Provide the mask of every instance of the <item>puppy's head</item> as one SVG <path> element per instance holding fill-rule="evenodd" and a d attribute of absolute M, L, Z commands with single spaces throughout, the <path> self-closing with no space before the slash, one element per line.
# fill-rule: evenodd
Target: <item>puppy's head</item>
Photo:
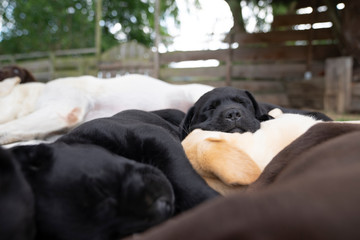
<path fill-rule="evenodd" d="M 35 232 L 34 203 L 34 197 L 29 184 L 28 184 L 23 175 L 18 164 L 10 152 L 0 147 L 0 222 L 0 235 L 2 239 L 33 239 Z"/>
<path fill-rule="evenodd" d="M 261 111 L 259 106 L 252 94 L 247 91 L 229 87 L 224 87 L 220 88 L 217 88 L 203 95 L 187 113 L 181 125 L 182 139 L 184 139 L 188 133 L 197 128 L 214 131 L 229 132 L 229 133 L 236 132 L 254 132 L 260 128 L 260 121 L 267 120 L 262 118 L 267 114 Z"/>
<path fill-rule="evenodd" d="M 0 81 L 1 81 L 5 79 L 17 76 L 18 77 L 21 79 L 21 83 L 34 82 L 36 82 L 35 78 L 27 69 L 14 65 L 9 65 L 0 69 Z"/>
<path fill-rule="evenodd" d="M 23 169 L 33 188 L 36 198 L 36 216 L 38 229 L 37 238 L 44 239 L 115 239 L 134 233 L 140 232 L 167 219 L 173 214 L 174 200 L 172 188 L 165 176 L 156 168 L 117 156 L 99 147 L 88 145 L 75 145 L 71 146 L 57 143 L 50 145 L 28 146 L 17 147 L 12 150 L 21 163 Z"/>

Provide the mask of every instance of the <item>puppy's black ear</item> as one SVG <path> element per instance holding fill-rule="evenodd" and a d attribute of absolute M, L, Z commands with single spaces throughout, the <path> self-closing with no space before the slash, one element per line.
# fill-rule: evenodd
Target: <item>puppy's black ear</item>
<path fill-rule="evenodd" d="M 52 164 L 53 160 L 53 155 L 52 150 L 49 146 L 44 144 L 34 145 L 20 146 L 14 147 L 10 149 L 16 160 L 20 163 L 22 170 L 27 176 L 31 176 L 36 174 L 40 172 L 47 171 Z"/>
<path fill-rule="evenodd" d="M 268 114 L 264 114 L 259 117 L 257 119 L 261 122 L 273 119 L 275 118 L 273 117 Z"/>
<path fill-rule="evenodd" d="M 194 111 L 195 107 L 193 105 L 188 111 L 185 117 L 182 121 L 180 125 L 180 137 L 182 141 L 190 132 L 190 125 L 192 121 L 194 115 Z"/>
<path fill-rule="evenodd" d="M 250 92 L 246 91 L 245 92 L 246 94 L 251 101 L 253 105 L 255 114 L 255 118 L 258 119 L 259 119 L 262 115 L 267 114 L 262 112 L 258 103 L 255 99 L 253 95 Z"/>
<path fill-rule="evenodd" d="M 315 118 L 317 120 L 330 121 L 334 120 L 332 119 L 323 113 L 319 112 L 306 112 L 305 115 L 308 116 Z"/>
<path fill-rule="evenodd" d="M 162 109 L 160 110 L 151 111 L 162 118 L 168 122 L 172 124 L 177 127 L 180 126 L 180 125 L 186 114 L 183 112 L 179 110 L 175 109 Z"/>

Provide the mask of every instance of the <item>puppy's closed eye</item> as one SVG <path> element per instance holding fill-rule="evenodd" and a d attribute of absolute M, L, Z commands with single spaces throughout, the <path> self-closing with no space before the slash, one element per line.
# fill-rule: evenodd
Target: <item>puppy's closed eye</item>
<path fill-rule="evenodd" d="M 245 101 L 247 100 L 242 98 L 236 97 L 235 97 L 231 99 L 233 101 L 240 104 L 248 103 L 248 101 Z"/>
<path fill-rule="evenodd" d="M 216 109 L 216 106 L 215 105 L 211 105 L 209 106 L 204 110 L 207 111 L 208 111 Z"/>
<path fill-rule="evenodd" d="M 221 101 L 219 100 L 214 100 L 212 101 L 205 105 L 207 106 L 205 108 L 204 111 L 208 111 L 215 110 L 221 103 Z"/>

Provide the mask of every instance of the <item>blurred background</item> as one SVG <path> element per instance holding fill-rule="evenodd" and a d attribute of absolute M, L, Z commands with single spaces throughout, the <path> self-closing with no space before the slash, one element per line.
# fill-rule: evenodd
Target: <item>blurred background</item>
<path fill-rule="evenodd" d="M 29 69 L 39 81 L 45 82 L 57 78 L 70 76 L 91 75 L 106 78 L 132 73 L 146 74 L 166 81 L 178 83 L 189 82 L 200 82 L 216 86 L 224 86 L 229 85 L 250 90 L 261 100 L 292 107 L 322 109 L 335 112 L 355 112 L 360 111 L 359 59 L 360 55 L 360 34 L 357 30 L 360 17 L 360 2 L 355 0 L 177 0 L 64 0 L 60 1 L 34 0 L 0 0 L 0 67 L 15 64 Z"/>

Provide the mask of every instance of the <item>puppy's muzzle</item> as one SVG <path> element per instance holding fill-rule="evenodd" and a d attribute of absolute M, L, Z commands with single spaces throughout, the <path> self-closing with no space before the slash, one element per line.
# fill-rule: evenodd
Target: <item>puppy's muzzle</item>
<path fill-rule="evenodd" d="M 159 213 L 159 217 L 162 221 L 163 220 L 167 218 L 173 214 L 173 203 L 168 198 L 164 197 L 160 197 L 154 202 L 152 206 L 153 210 Z"/>
<path fill-rule="evenodd" d="M 229 109 L 225 111 L 224 112 L 223 117 L 224 115 L 225 120 L 234 122 L 240 120 L 241 116 L 240 110 L 232 108 L 233 109 Z"/>
<path fill-rule="evenodd" d="M 218 121 L 222 127 L 218 129 L 225 132 L 231 132 L 229 133 L 237 132 L 241 133 L 246 132 L 254 132 L 258 129 L 260 128 L 260 123 L 256 119 L 245 117 L 245 116 L 241 110 L 235 107 L 230 107 L 232 108 L 228 108 L 222 112 Z"/>

